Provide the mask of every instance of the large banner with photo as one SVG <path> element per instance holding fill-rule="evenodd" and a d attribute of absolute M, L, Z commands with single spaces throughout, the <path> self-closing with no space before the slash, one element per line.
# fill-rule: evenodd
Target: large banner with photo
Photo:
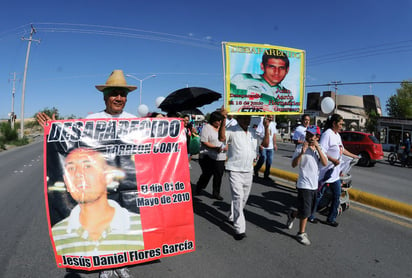
<path fill-rule="evenodd" d="M 224 58 L 225 90 L 225 106 L 229 113 L 234 114 L 265 115 L 263 114 L 299 114 L 303 112 L 304 83 L 305 71 L 305 51 L 293 48 L 263 44 L 228 42 L 223 42 L 222 45 Z"/>
<path fill-rule="evenodd" d="M 44 179 L 45 199 L 50 235 L 58 267 L 87 270 L 121 267 L 195 251 L 194 220 L 185 131 L 182 122 L 176 118 L 134 118 L 132 119 L 81 119 L 50 121 L 44 132 Z"/>

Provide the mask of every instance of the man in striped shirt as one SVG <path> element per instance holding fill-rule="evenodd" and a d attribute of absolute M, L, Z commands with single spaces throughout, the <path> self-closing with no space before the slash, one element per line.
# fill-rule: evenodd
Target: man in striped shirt
<path fill-rule="evenodd" d="M 143 235 L 140 217 L 139 214 L 129 212 L 127 209 L 123 208 L 116 202 L 107 198 L 107 186 L 111 181 L 111 173 L 114 167 L 108 165 L 105 160 L 102 154 L 94 150 L 86 148 L 77 148 L 70 152 L 66 158 L 64 169 L 64 179 L 67 189 L 72 197 L 78 204 L 72 210 L 68 217 L 53 226 L 52 230 L 54 242 L 56 250 L 59 255 L 102 255 L 115 253 L 128 250 L 139 250 L 144 249 Z"/>
<path fill-rule="evenodd" d="M 269 112 L 288 111 L 297 106 L 291 91 L 282 86 L 281 83 L 289 72 L 289 68 L 290 62 L 287 54 L 281 50 L 275 49 L 267 49 L 262 56 L 262 60 L 260 67 L 263 72 L 262 74 L 248 73 L 239 73 L 234 75 L 230 81 L 230 94 L 229 103 L 231 112 Z"/>

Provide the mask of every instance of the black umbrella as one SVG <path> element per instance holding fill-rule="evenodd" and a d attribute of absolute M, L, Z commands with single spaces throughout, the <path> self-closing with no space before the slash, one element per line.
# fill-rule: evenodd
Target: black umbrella
<path fill-rule="evenodd" d="M 187 115 L 204 115 L 202 111 L 201 112 L 198 108 L 194 108 L 194 109 L 179 111 L 182 113 L 180 114 Z"/>
<path fill-rule="evenodd" d="M 221 94 L 206 88 L 198 87 L 186 87 L 173 92 L 166 97 L 159 106 L 162 111 L 169 112 L 179 112 L 189 110 L 209 104 L 221 98 Z"/>

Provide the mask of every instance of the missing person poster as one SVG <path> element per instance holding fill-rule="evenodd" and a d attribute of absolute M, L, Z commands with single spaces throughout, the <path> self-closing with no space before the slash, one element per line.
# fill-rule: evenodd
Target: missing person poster
<path fill-rule="evenodd" d="M 182 122 L 176 118 L 136 118 L 132 119 L 83 119 L 51 121 L 45 129 L 44 157 L 45 161 L 44 176 L 45 199 L 50 235 L 58 267 L 87 270 L 121 267 L 195 251 L 194 218 L 193 214 L 191 188 L 187 154 L 186 137 Z"/>
<path fill-rule="evenodd" d="M 303 106 L 305 67 L 305 51 L 293 48 L 263 44 L 223 42 L 225 81 L 225 106 L 230 114 L 246 114 L 253 115 L 276 114 L 301 114 L 303 111 Z"/>

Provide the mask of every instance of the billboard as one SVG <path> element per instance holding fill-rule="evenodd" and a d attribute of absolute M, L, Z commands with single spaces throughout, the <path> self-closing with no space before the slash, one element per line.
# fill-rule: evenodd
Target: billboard
<path fill-rule="evenodd" d="M 234 114 L 265 115 L 263 114 L 301 114 L 303 110 L 304 82 L 305 70 L 305 51 L 293 48 L 263 44 L 224 42 L 222 44 L 224 56 L 225 88 L 225 106 L 229 113 Z"/>
<path fill-rule="evenodd" d="M 122 119 L 113 119 L 81 119 L 52 121 L 44 129 L 44 186 L 46 209 L 50 236 L 58 267 L 87 270 L 91 271 L 100 269 L 121 267 L 195 251 L 194 220 L 185 131 L 179 118 L 144 118 Z"/>

